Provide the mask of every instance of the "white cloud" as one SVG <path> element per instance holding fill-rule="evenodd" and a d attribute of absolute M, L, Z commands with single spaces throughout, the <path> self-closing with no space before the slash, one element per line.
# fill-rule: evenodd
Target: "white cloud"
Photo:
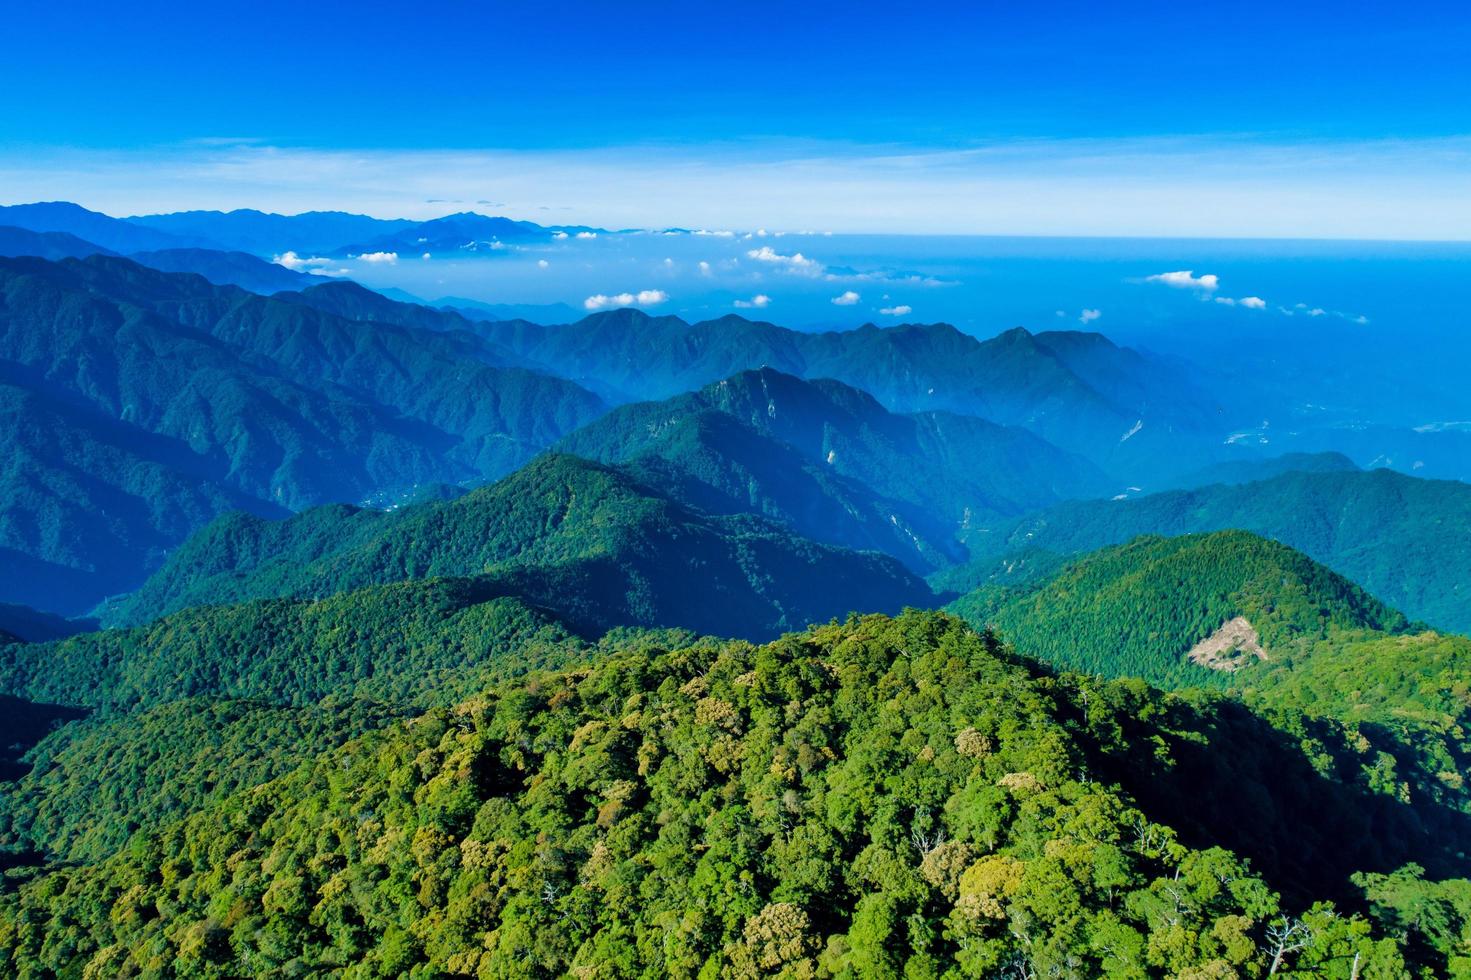
<path fill-rule="evenodd" d="M 1193 275 L 1193 270 L 1180 270 L 1147 276 L 1144 281 L 1166 285 L 1175 288 L 1195 289 L 1207 292 L 1211 292 L 1219 287 L 1219 277 L 1214 274 L 1204 274 L 1198 277 Z"/>
<path fill-rule="evenodd" d="M 855 305 L 860 302 L 861 296 L 856 292 L 849 290 L 836 297 L 831 298 L 831 303 L 840 306 L 850 306 Z"/>
<path fill-rule="evenodd" d="M 642 290 L 637 293 L 627 292 L 612 295 L 596 294 L 585 299 L 583 305 L 588 311 L 596 311 L 611 308 L 634 306 L 651 306 L 665 302 L 668 298 L 668 294 L 661 290 Z"/>
<path fill-rule="evenodd" d="M 1216 297 L 1214 301 L 1218 304 L 1228 306 L 1238 306 L 1258 310 L 1265 309 L 1267 305 L 1266 301 L 1259 297 L 1252 296 L 1242 298 Z M 1290 315 L 1290 311 L 1282 310 Z"/>
<path fill-rule="evenodd" d="M 898 305 L 893 307 L 883 308 L 879 311 L 882 315 L 891 316 L 904 316 L 909 315 L 912 311 L 912 307 L 908 305 Z"/>
<path fill-rule="evenodd" d="M 314 276 L 331 277 L 340 277 L 347 276 L 351 274 L 349 269 L 340 267 L 335 269 L 321 268 L 313 268 L 309 270 L 309 274 Z"/>
<path fill-rule="evenodd" d="M 698 264 L 700 275 L 707 277 L 711 275 L 711 266 L 709 262 L 702 260 Z"/>
<path fill-rule="evenodd" d="M 731 238 L 735 237 L 735 232 L 726 230 L 707 230 L 701 229 L 691 233 L 696 236 L 706 236 L 727 238 Z"/>
<path fill-rule="evenodd" d="M 329 258 L 317 257 L 301 257 L 294 251 L 288 251 L 273 257 L 272 262 L 294 271 L 303 271 L 315 267 L 330 265 L 333 261 Z"/>
<path fill-rule="evenodd" d="M 1100 318 L 1103 315 L 1099 309 L 1084 309 L 1078 318 L 1080 323 L 1087 324 Z"/>
<path fill-rule="evenodd" d="M 421 259 L 426 261 L 432 259 L 431 253 L 427 252 L 424 252 L 421 257 Z"/>
<path fill-rule="evenodd" d="M 824 267 L 820 262 L 806 257 L 799 252 L 788 255 L 777 252 L 768 245 L 760 248 L 746 251 L 747 257 L 760 262 L 786 267 L 791 270 L 814 274 L 820 273 Z"/>
<path fill-rule="evenodd" d="M 770 304 L 771 299 L 768 295 L 762 294 L 757 294 L 749 300 L 736 300 L 733 305 L 737 308 L 765 308 Z"/>
<path fill-rule="evenodd" d="M 576 234 L 576 239 L 594 239 L 598 237 L 596 232 L 583 231 Z"/>
<path fill-rule="evenodd" d="M 374 264 L 395 264 L 398 260 L 398 254 L 395 252 L 380 252 L 364 253 L 354 257 L 359 261 Z"/>
<path fill-rule="evenodd" d="M 545 259 L 539 259 L 537 263 L 539 268 L 544 269 L 549 268 L 550 263 Z"/>
<path fill-rule="evenodd" d="M 553 234 L 552 238 L 556 240 L 563 240 L 569 237 L 567 233 L 562 231 L 558 231 Z"/>
<path fill-rule="evenodd" d="M 673 259 L 667 256 L 663 261 L 663 265 L 667 268 L 673 268 L 675 264 Z"/>

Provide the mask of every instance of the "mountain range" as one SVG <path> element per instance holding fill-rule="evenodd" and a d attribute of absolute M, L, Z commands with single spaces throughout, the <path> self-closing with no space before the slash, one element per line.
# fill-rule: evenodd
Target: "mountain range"
<path fill-rule="evenodd" d="M 401 251 L 412 255 L 430 249 L 452 250 L 478 247 L 489 251 L 494 242 L 550 239 L 554 234 L 596 233 L 601 230 L 578 226 L 542 226 L 535 223 L 465 212 L 427 221 L 376 218 L 356 214 L 316 211 L 287 216 L 243 208 L 227 212 L 201 210 L 116 218 L 67 202 L 48 202 L 0 207 L 0 225 L 44 233 L 63 233 L 119 254 L 187 248 L 241 252 L 267 259 L 291 250 L 302 254 L 346 256 L 363 252 Z"/>
<path fill-rule="evenodd" d="M 61 591 L 44 607 L 72 615 L 105 596 L 137 584 L 171 546 L 212 516 L 236 508 L 267 515 L 333 500 L 398 500 L 426 483 L 483 480 L 505 474 L 565 433 L 603 412 L 601 400 L 575 384 L 518 366 L 469 333 L 356 322 L 292 302 L 213 285 L 196 276 L 164 274 L 113 256 L 79 260 L 0 259 L 0 361 L 14 423 L 3 432 L 10 464 L 2 547 L 25 557 L 48 582 L 29 575 L 7 581 L 3 599 L 33 604 L 52 587 Z"/>
<path fill-rule="evenodd" d="M 1082 454 L 1125 481 L 1178 472 L 1220 458 L 1217 434 L 1226 432 L 1219 401 L 1190 380 L 1189 371 L 1169 361 L 1116 346 L 1101 335 L 1071 332 L 1033 334 L 1019 327 L 984 342 L 946 325 L 865 326 L 848 332 L 806 333 L 733 316 L 692 324 L 671 316 L 654 317 L 630 308 L 593 315 L 567 326 L 548 328 L 522 322 L 488 323 L 485 334 L 562 376 L 577 380 L 614 402 L 668 398 L 744 371 L 767 367 L 802 378 L 830 378 L 864 390 L 893 412 L 944 411 L 1026 428 L 1064 449 Z"/>
<path fill-rule="evenodd" d="M 1233 440 L 1253 397 L 1200 368 L 1087 333 L 1010 331 L 983 341 L 940 323 L 809 334 L 732 316 L 698 324 L 621 309 L 554 326 L 419 303 L 265 262 L 265 243 L 293 234 L 310 253 L 485 245 L 558 233 L 468 214 L 421 224 L 328 213 L 199 212 L 121 220 L 55 204 L 0 211 L 0 287 L 0 973 L 24 976 L 482 975 L 1253 977 L 1471 976 L 1471 638 L 1463 585 L 1471 576 L 1471 486 L 1376 470 L 1328 450 L 1268 457 Z"/>
<path fill-rule="evenodd" d="M 930 570 L 964 559 L 958 536 L 970 523 L 1035 510 L 1057 501 L 1107 493 L 1108 479 L 1093 465 L 1022 429 L 946 412 L 892 414 L 867 393 L 833 380 L 807 381 L 768 368 L 740 373 L 694 392 L 663 401 L 623 406 L 559 441 L 558 450 L 630 467 L 686 502 L 714 513 L 760 513 L 776 517 L 809 537 L 853 547 L 883 550 L 916 569 Z"/>
<path fill-rule="evenodd" d="M 309 510 L 282 522 L 237 515 L 223 518 L 192 537 L 135 593 L 105 612 L 108 623 L 140 623 L 183 608 L 271 597 L 316 598 L 370 585 L 444 576 L 491 575 L 509 591 L 556 612 L 561 619 L 594 636 L 616 626 L 677 626 L 711 634 L 767 638 L 794 627 L 869 608 L 893 611 L 930 602 L 930 589 L 894 559 L 813 543 L 770 521 L 746 516 L 717 517 L 687 508 L 615 469 L 570 456 L 553 454 L 538 459 L 509 477 L 461 497 L 383 512 L 336 506 Z"/>
<path fill-rule="evenodd" d="M 1471 607 L 1465 587 L 1471 568 L 1471 486 L 1455 481 L 1424 480 L 1387 470 L 1290 472 L 1266 480 L 1234 485 L 1223 484 L 1148 495 L 1133 499 L 1068 502 L 1031 515 L 976 530 L 966 538 L 974 562 L 938 573 L 932 579 L 938 588 L 964 591 L 984 583 L 1009 584 L 1055 569 L 1062 559 L 1146 534 L 1169 536 L 1239 528 L 1283 542 L 1341 574 L 1412 617 L 1444 629 L 1471 632 Z"/>

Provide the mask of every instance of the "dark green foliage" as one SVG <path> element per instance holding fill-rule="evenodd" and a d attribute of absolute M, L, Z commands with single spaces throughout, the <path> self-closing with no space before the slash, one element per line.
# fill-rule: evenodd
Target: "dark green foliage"
<path fill-rule="evenodd" d="M 69 706 L 31 702 L 20 698 L 0 694 L 0 783 L 20 778 L 30 768 L 22 762 L 27 753 L 56 727 L 86 715 L 86 710 Z M 9 640 L 0 632 L 0 648 Z"/>
<path fill-rule="evenodd" d="M 69 861 L 101 860 L 121 848 L 135 829 L 162 825 L 296 768 L 303 760 L 404 716 L 404 707 L 363 700 L 327 701 L 309 706 L 281 706 L 257 701 L 186 699 L 124 715 L 108 713 L 63 726 L 41 741 L 27 756 L 29 772 L 0 796 L 0 851 L 43 851 Z"/>
<path fill-rule="evenodd" d="M 1026 653 L 1056 667 L 1117 677 L 1134 676 L 1169 687 L 1226 682 L 1224 673 L 1188 662 L 1185 654 L 1235 617 L 1246 618 L 1273 660 L 1347 630 L 1405 632 L 1407 620 L 1351 583 L 1286 546 L 1243 532 L 1230 531 L 1174 538 L 1145 537 L 1085 556 L 1047 579 L 1019 587 L 986 586 L 955 601 L 949 608 L 978 625 L 991 626 Z"/>
<path fill-rule="evenodd" d="M 707 633 L 763 638 L 862 608 L 892 611 L 933 601 L 925 585 L 887 556 L 854 552 L 808 541 L 773 523 L 748 516 L 711 517 L 675 503 L 616 470 L 570 456 L 549 453 L 500 482 L 455 499 L 380 513 L 337 507 L 310 511 L 281 523 L 236 516 L 224 519 L 184 546 L 139 592 L 109 612 L 111 622 L 138 622 L 188 606 L 274 596 L 322 596 L 366 585 L 436 576 L 495 573 L 505 589 L 553 609 L 578 628 L 597 635 L 615 625 L 680 626 Z"/>
<path fill-rule="evenodd" d="M 523 670 L 561 660 L 580 645 L 560 626 L 490 581 L 444 579 L 379 587 L 318 600 L 278 599 L 225 607 L 196 607 L 138 628 L 87 633 L 54 643 L 0 645 L 0 692 L 117 712 L 192 697 L 260 699 L 303 707 L 331 694 L 350 694 L 402 703 L 440 703 L 464 694 L 465 686 L 489 669 Z"/>
<path fill-rule="evenodd" d="M 1005 582 L 1007 575 L 997 573 L 1023 555 L 1035 567 L 1045 555 L 1066 556 L 1121 543 L 1143 534 L 1176 535 L 1238 528 L 1278 540 L 1345 576 L 1412 618 L 1444 629 L 1471 631 L 1471 506 L 1471 486 L 1461 482 L 1419 479 L 1383 469 L 1366 472 L 1289 473 L 1257 483 L 1161 493 L 1130 500 L 1069 502 L 1016 521 L 1001 522 L 967 537 L 975 561 L 969 566 L 941 573 L 933 579 L 938 588 L 964 592 L 986 581 Z"/>
<path fill-rule="evenodd" d="M 921 570 L 950 563 L 963 554 L 955 535 L 970 522 L 1031 510 L 1059 500 L 1102 492 L 1106 481 L 1094 466 L 1021 429 L 999 426 L 977 418 L 940 412 L 892 415 L 867 394 L 836 381 L 809 382 L 768 368 L 736 375 L 694 393 L 659 402 L 624 406 L 563 439 L 556 448 L 609 463 L 624 463 L 686 502 L 715 513 L 755 512 L 779 518 L 807 536 L 848 546 L 880 549 Z"/>
<path fill-rule="evenodd" d="M 1458 980 L 1471 977 L 1471 881 L 1462 879 L 1439 882 L 1422 880 L 1424 869 L 1412 864 L 1390 874 L 1365 874 L 1356 876 L 1356 881 L 1365 889 L 1374 917 L 1387 932 L 1404 936 L 1406 945 L 1426 958 L 1443 956 L 1446 960 L 1446 976 Z"/>
<path fill-rule="evenodd" d="M 1229 735 L 1231 751 L 1298 779 L 1287 789 L 1263 783 L 1260 802 L 1317 834 L 1338 818 L 1312 803 L 1353 802 L 1353 793 L 1307 767 L 1307 751 L 1259 722 L 1223 726 L 1215 714 L 1140 686 L 1032 675 L 953 617 L 918 614 L 856 619 L 756 648 L 744 643 L 607 652 L 596 665 L 499 685 L 461 705 L 363 736 L 284 775 L 133 840 L 106 861 L 37 874 L 0 899 L 0 963 L 17 975 L 256 975 L 350 969 L 353 975 L 606 976 L 994 976 L 1014 969 L 1042 975 L 1141 977 L 1264 976 L 1272 956 L 1271 930 L 1298 913 L 1310 939 L 1283 959 L 1296 976 L 1385 978 L 1406 975 L 1400 947 L 1361 918 L 1274 895 L 1274 872 L 1296 887 L 1342 868 L 1351 856 L 1310 848 L 1283 861 L 1270 850 L 1291 827 L 1268 826 L 1255 845 L 1262 862 L 1185 839 L 1241 820 L 1239 813 L 1196 811 L 1184 836 L 1140 799 L 1145 790 L 1172 810 L 1216 773 L 1193 747 Z"/>

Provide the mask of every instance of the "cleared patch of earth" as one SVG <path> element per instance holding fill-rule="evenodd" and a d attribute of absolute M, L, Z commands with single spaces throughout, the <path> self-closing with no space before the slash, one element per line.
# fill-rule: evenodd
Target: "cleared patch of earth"
<path fill-rule="evenodd" d="M 1254 658 L 1258 660 L 1268 659 L 1255 629 L 1245 617 L 1237 616 L 1227 621 L 1213 633 L 1192 647 L 1187 656 L 1190 661 L 1209 669 L 1228 672 L 1234 672 L 1252 663 Z"/>

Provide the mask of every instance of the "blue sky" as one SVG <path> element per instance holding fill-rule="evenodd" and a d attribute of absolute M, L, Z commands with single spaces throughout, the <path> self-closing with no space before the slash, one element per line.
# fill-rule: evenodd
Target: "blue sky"
<path fill-rule="evenodd" d="M 1465 237 L 1471 216 L 1471 13 L 1453 4 L 1277 3 L 988 3 L 902 8 L 897 4 L 489 3 L 364 4 L 20 3 L 7 10 L 0 71 L 0 194 L 10 201 L 60 195 L 112 212 L 251 205 L 280 211 L 326 206 L 427 217 L 453 202 L 535 218 L 543 207 L 593 224 L 771 224 L 871 231 Z"/>

